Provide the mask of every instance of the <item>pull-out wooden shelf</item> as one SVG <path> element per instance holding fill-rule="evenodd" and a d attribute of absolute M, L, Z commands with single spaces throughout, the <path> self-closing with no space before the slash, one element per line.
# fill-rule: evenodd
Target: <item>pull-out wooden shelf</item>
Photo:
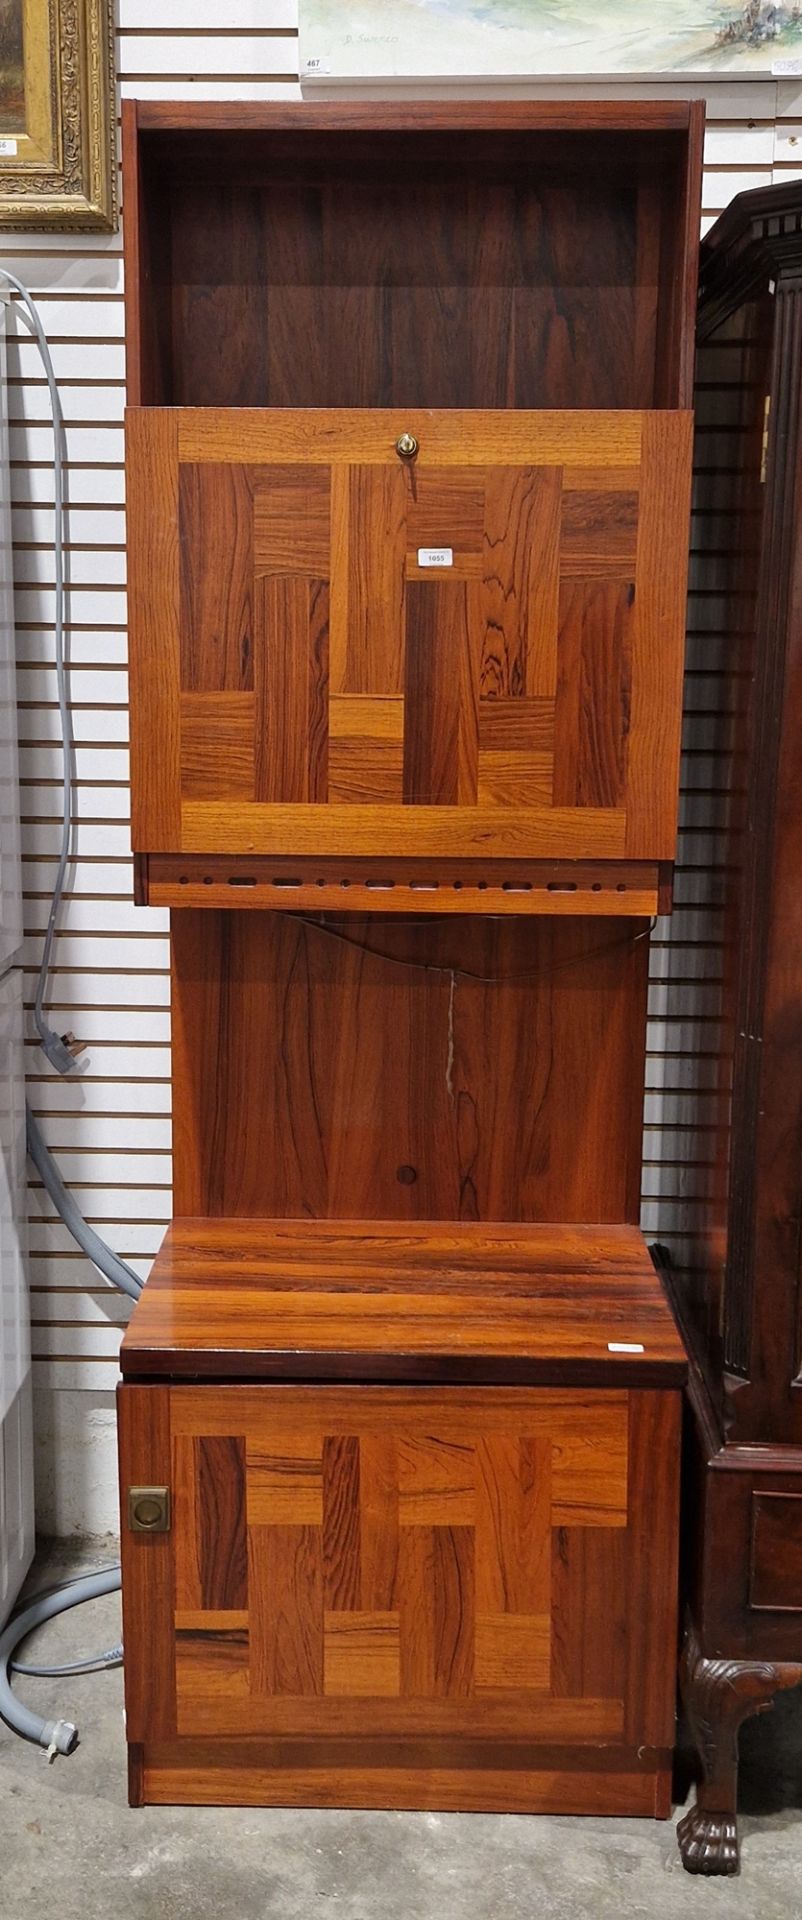
<path fill-rule="evenodd" d="M 680 1385 L 686 1376 L 683 1348 L 642 1236 L 637 1226 L 526 1225 L 179 1219 L 172 1223 L 123 1343 L 121 1361 L 124 1376 L 248 1380 L 393 1380 L 465 1382 Z"/>

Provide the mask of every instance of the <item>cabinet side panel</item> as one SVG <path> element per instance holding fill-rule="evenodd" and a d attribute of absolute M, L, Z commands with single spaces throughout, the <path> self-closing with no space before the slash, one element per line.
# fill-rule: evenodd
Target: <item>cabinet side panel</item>
<path fill-rule="evenodd" d="M 643 430 L 635 621 L 642 644 L 633 648 L 628 750 L 626 853 L 637 859 L 648 848 L 651 857 L 673 861 L 676 851 L 677 797 L 685 627 L 683 594 L 686 577 L 691 484 L 692 414 L 688 413 L 644 415 Z"/>
<path fill-rule="evenodd" d="M 121 1385 L 117 1395 L 121 1512 L 121 1548 L 123 1587 L 123 1635 L 125 1654 L 126 1733 L 129 1744 L 172 1737 L 176 1731 L 175 1692 L 174 1585 L 171 1533 L 134 1532 L 129 1529 L 127 1507 L 129 1486 L 170 1486 L 172 1481 L 169 1389 Z"/>
<path fill-rule="evenodd" d="M 135 851 L 180 848 L 180 617 L 177 426 L 174 414 L 157 410 L 131 408 L 126 414 L 126 463 L 129 606 L 132 839 Z"/>
<path fill-rule="evenodd" d="M 121 107 L 121 127 L 124 225 L 123 231 L 125 302 L 126 370 L 126 391 L 129 404 L 141 405 L 143 397 L 141 318 L 142 234 L 138 141 L 137 104 L 132 100 L 124 100 Z"/>
<path fill-rule="evenodd" d="M 630 1394 L 629 1442 L 630 1504 L 627 1587 L 630 1608 L 626 1700 L 626 1733 L 632 1739 L 669 1748 L 674 1745 L 678 1590 L 680 1394 L 669 1392 Z"/>
<path fill-rule="evenodd" d="M 125 291 L 126 382 L 129 405 L 168 404 L 174 399 L 172 299 L 174 229 L 170 214 L 171 185 L 164 167 L 151 159 L 149 140 L 142 135 L 140 104 L 133 100 L 122 101 L 123 236 Z"/>

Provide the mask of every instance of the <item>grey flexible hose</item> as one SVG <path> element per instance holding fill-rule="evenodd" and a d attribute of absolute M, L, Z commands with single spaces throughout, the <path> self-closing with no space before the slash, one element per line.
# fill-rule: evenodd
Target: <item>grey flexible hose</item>
<path fill-rule="evenodd" d="M 77 1579 L 67 1588 L 61 1587 L 51 1594 L 40 1597 L 15 1615 L 0 1634 L 0 1715 L 14 1732 L 45 1749 L 51 1761 L 57 1753 L 70 1754 L 78 1744 L 78 1732 L 73 1723 L 63 1720 L 45 1720 L 18 1701 L 12 1690 L 9 1679 L 9 1667 L 16 1647 L 38 1626 L 77 1605 L 119 1590 L 121 1583 L 120 1566 L 116 1565 L 103 1572 L 91 1574 Z"/>
<path fill-rule="evenodd" d="M 134 1300 L 139 1298 L 143 1284 L 132 1268 L 107 1246 L 86 1221 L 73 1197 L 65 1186 L 52 1155 L 47 1147 L 30 1107 L 26 1106 L 27 1141 L 28 1151 L 57 1212 L 72 1236 L 102 1274 L 120 1290 Z"/>
<path fill-rule="evenodd" d="M 55 657 L 58 707 L 62 739 L 62 823 L 59 854 L 35 994 L 34 1020 L 41 1045 L 49 1061 L 62 1076 L 73 1071 L 76 1059 L 65 1038 L 57 1034 L 45 1019 L 44 1006 L 57 919 L 63 895 L 70 854 L 74 749 L 64 635 L 64 435 L 62 409 L 47 339 L 36 307 L 26 286 L 6 268 L 0 266 L 0 274 L 19 294 L 26 323 L 35 338 L 46 376 L 51 406 L 54 441 L 53 463 L 55 512 L 54 539 L 56 597 L 55 610 Z M 80 1247 L 108 1280 L 131 1298 L 138 1298 L 142 1286 L 137 1275 L 89 1228 L 73 1198 L 68 1194 L 29 1107 L 27 1111 L 28 1149 L 54 1205 Z"/>
<path fill-rule="evenodd" d="M 69 677 L 65 646 L 64 429 L 60 400 L 45 330 L 27 287 L 13 274 L 0 265 L 0 277 L 13 287 L 21 300 L 24 319 L 35 338 L 45 372 L 51 405 L 54 442 L 55 665 L 62 744 L 62 826 L 58 860 L 35 994 L 34 1019 L 40 1043 L 51 1065 L 63 1076 L 74 1070 L 76 1056 L 70 1044 L 72 1036 L 59 1036 L 45 1019 L 44 1006 L 58 913 L 63 895 L 71 848 L 74 747 L 69 697 Z M 46 1721 L 18 1703 L 8 1680 L 15 1648 L 35 1626 L 87 1600 L 121 1587 L 120 1565 L 74 1580 L 36 1598 L 0 1631 L 0 1714 L 14 1732 L 45 1747 L 50 1758 L 73 1751 L 79 1736 L 73 1724 L 62 1720 Z M 137 1275 L 90 1227 L 63 1182 L 30 1108 L 26 1103 L 27 1147 L 45 1188 L 69 1232 L 105 1278 L 130 1298 L 137 1299 L 143 1287 Z M 117 1648 L 91 1662 L 77 1663 L 74 1670 L 110 1664 Z"/>
<path fill-rule="evenodd" d="M 119 1644 L 105 1652 L 60 1665 L 35 1665 L 12 1660 L 9 1666 L 9 1671 L 16 1675 L 27 1677 L 43 1677 L 47 1678 L 70 1677 L 92 1672 L 102 1671 L 110 1667 L 122 1664 L 123 1656 L 122 1648 Z"/>
<path fill-rule="evenodd" d="M 71 837 L 71 807 L 74 749 L 64 638 L 64 431 L 61 404 L 48 344 L 39 314 L 28 290 L 20 280 L 5 267 L 0 267 L 0 274 L 16 291 L 22 303 L 23 317 L 35 338 L 46 376 L 51 407 L 54 441 L 53 461 L 55 516 L 54 532 L 55 584 L 55 658 L 58 708 L 62 739 L 63 766 L 62 779 L 63 799 L 61 836 L 57 870 L 48 917 L 34 1002 L 34 1019 L 40 1042 L 47 1057 L 60 1074 L 66 1074 L 74 1068 L 75 1058 L 65 1040 L 50 1027 L 44 1015 L 44 1005 L 57 919 L 69 864 Z"/>

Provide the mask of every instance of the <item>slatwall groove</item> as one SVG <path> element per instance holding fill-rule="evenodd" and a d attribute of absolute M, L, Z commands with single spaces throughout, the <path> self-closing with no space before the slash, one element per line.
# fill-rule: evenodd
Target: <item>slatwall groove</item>
<path fill-rule="evenodd" d="M 89 1045 L 78 1074 L 67 1083 L 51 1072 L 32 1038 L 28 1045 L 30 1099 L 88 1216 L 144 1277 L 168 1216 L 170 1167 L 169 966 L 165 913 L 132 908 L 129 826 L 123 451 L 124 359 L 123 261 L 120 235 L 11 235 L 5 263 L 33 289 L 47 329 L 64 400 L 70 509 L 68 633 L 72 666 L 77 778 L 73 808 L 79 860 L 70 880 L 56 947 L 51 999 L 55 1027 L 72 1026 Z M 705 1140 L 715 1127 L 714 1090 L 691 1105 L 682 1083 L 688 1045 L 715 1031 L 722 948 L 704 917 L 720 893 L 724 874 L 717 831 L 730 775 L 727 753 L 714 752 L 710 724 L 719 713 L 727 634 L 716 628 L 716 586 L 708 574 L 692 604 L 681 800 L 681 874 L 670 981 L 666 925 L 658 924 L 651 961 L 648 1087 L 645 1108 L 645 1221 L 655 1216 L 656 1188 L 693 1212 L 693 1181 L 706 1173 Z M 60 832 L 57 704 L 54 673 L 53 485 L 47 387 L 22 321 L 11 327 L 12 500 L 17 588 L 27 997 L 29 1011 Z M 224 17 L 213 0 L 119 0 L 118 63 L 121 97 L 264 100 L 298 99 L 296 0 L 228 0 Z M 568 98 L 677 96 L 708 99 L 702 224 L 705 231 L 738 190 L 802 174 L 802 80 L 568 86 L 559 89 Z M 36 1378 L 48 1387 L 112 1387 L 117 1378 L 117 1345 L 129 1309 L 76 1249 L 34 1182 L 30 1196 Z M 549 85 L 520 83 L 497 90 L 511 97 L 550 96 Z M 488 90 L 479 82 L 458 89 L 468 99 Z M 429 97 L 442 89 L 422 86 L 406 91 Z"/>

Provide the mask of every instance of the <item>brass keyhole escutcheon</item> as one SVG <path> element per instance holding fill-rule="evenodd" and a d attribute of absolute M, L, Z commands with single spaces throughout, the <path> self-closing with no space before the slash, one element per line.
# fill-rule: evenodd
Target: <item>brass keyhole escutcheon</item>
<path fill-rule="evenodd" d="M 418 453 L 418 442 L 414 435 L 404 432 L 396 442 L 396 452 L 404 459 L 411 459 Z"/>

